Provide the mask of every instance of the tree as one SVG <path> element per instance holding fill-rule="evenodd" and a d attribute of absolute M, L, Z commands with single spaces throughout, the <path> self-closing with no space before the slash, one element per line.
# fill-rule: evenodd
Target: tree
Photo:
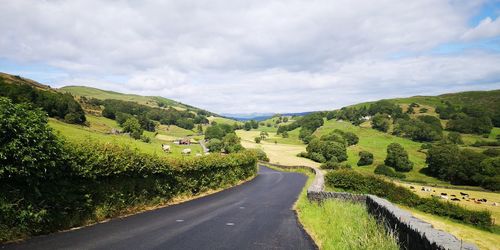
<path fill-rule="evenodd" d="M 260 137 L 255 137 L 254 139 L 257 144 L 259 144 L 261 142 L 262 138 Z"/>
<path fill-rule="evenodd" d="M 283 121 L 284 123 L 288 122 L 288 117 L 283 117 Z"/>
<path fill-rule="evenodd" d="M 373 154 L 367 151 L 360 151 L 358 155 L 359 155 L 360 158 L 358 162 L 357 163 L 358 166 L 362 166 L 371 165 L 373 162 Z"/>
<path fill-rule="evenodd" d="M 438 178 L 442 180 L 448 180 L 448 170 L 451 169 L 457 168 L 460 160 L 460 151 L 458 146 L 450 144 L 444 144 L 442 145 L 436 145 L 432 147 L 428 150 L 427 155 L 426 162 L 428 166 L 426 170 L 429 174 Z"/>
<path fill-rule="evenodd" d="M 390 119 L 387 115 L 381 114 L 376 114 L 372 119 L 371 123 L 373 128 L 383 132 L 387 132 L 389 130 L 390 124 Z"/>
<path fill-rule="evenodd" d="M 286 131 L 285 130 L 282 134 L 283 139 L 284 138 L 288 138 L 289 136 L 288 132 Z"/>
<path fill-rule="evenodd" d="M 463 144 L 463 142 L 461 134 L 457 132 L 449 132 L 446 138 L 448 142 L 455 144 Z"/>
<path fill-rule="evenodd" d="M 212 139 L 218 139 L 222 140 L 222 139 L 225 135 L 225 133 L 223 129 L 217 124 L 216 125 L 212 125 L 207 128 L 205 132 L 205 139 L 209 140 Z"/>
<path fill-rule="evenodd" d="M 122 126 L 125 133 L 130 133 L 130 136 L 135 139 L 140 139 L 143 131 L 139 122 L 135 117 L 130 117 L 124 122 Z"/>
<path fill-rule="evenodd" d="M 244 126 L 244 130 L 249 131 L 252 129 L 252 125 L 251 122 L 245 122 Z"/>
<path fill-rule="evenodd" d="M 415 112 L 413 107 L 411 106 L 409 106 L 406 112 L 408 114 L 414 114 Z"/>
<path fill-rule="evenodd" d="M 400 144 L 396 143 L 392 143 L 388 145 L 387 150 L 387 155 L 385 161 L 384 160 L 385 165 L 392 167 L 397 171 L 405 172 L 409 172 L 413 168 L 413 164 L 409 159 L 408 154 L 405 150 Z"/>
<path fill-rule="evenodd" d="M 222 141 L 216 138 L 213 138 L 212 140 L 211 138 L 207 144 L 207 148 L 208 148 L 210 152 L 221 152 L 223 148 L 223 146 Z"/>
<path fill-rule="evenodd" d="M 264 131 L 261 131 L 260 134 L 261 139 L 264 139 L 270 135 L 266 132 Z"/>
<path fill-rule="evenodd" d="M 235 133 L 227 133 L 222 140 L 223 148 L 224 152 L 227 153 L 231 153 L 238 152 L 244 149 L 241 144 L 240 139 Z"/>

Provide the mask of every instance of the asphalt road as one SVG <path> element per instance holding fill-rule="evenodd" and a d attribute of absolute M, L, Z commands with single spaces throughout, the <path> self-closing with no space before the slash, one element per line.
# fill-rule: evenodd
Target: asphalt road
<path fill-rule="evenodd" d="M 251 181 L 239 186 L 208 196 L 180 204 L 143 213 L 75 230 L 36 237 L 21 243 L 1 246 L 2 249 L 184 249 L 314 249 L 314 245 L 307 235 L 300 227 L 292 207 L 305 183 L 307 178 L 300 174 L 275 171 L 265 167 L 261 167 L 258 176 Z"/>

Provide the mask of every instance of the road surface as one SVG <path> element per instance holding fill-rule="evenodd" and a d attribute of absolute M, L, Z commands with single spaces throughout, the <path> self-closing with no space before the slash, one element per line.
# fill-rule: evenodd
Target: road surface
<path fill-rule="evenodd" d="M 314 249 L 314 245 L 307 235 L 301 228 L 292 209 L 293 205 L 306 182 L 306 176 L 295 173 L 278 172 L 265 167 L 260 167 L 259 175 L 251 181 L 239 186 L 218 193 L 187 202 L 123 218 L 114 219 L 108 222 L 70 231 L 43 236 L 36 237 L 21 243 L 1 246 L 2 249 L 184 249 Z"/>

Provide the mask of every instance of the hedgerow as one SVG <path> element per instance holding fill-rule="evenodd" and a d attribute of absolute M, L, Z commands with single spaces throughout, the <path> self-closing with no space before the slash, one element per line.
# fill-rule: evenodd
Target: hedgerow
<path fill-rule="evenodd" d="M 352 171 L 346 170 L 330 171 L 325 177 L 326 184 L 330 186 L 352 192 L 370 194 L 385 198 L 392 202 L 407 206 L 412 207 L 424 212 L 447 217 L 461 221 L 465 223 L 487 228 L 493 224 L 490 212 L 486 211 L 472 211 L 455 204 L 448 202 L 443 202 L 435 198 L 423 198 L 405 188 L 372 175 L 365 175 Z"/>
<path fill-rule="evenodd" d="M 87 142 L 79 144 L 66 143 L 64 147 L 65 157 L 64 166 L 57 166 L 58 169 L 49 176 L 27 173 L 23 175 L 2 175 L 0 202 L 0 241 L 55 231 L 81 225 L 87 222 L 112 217 L 138 205 L 159 205 L 179 195 L 193 195 L 208 190 L 221 188 L 233 185 L 256 174 L 256 153 L 244 151 L 245 152 L 226 155 L 216 154 L 195 158 L 173 159 L 141 153 L 137 151 L 112 144 L 99 144 Z"/>

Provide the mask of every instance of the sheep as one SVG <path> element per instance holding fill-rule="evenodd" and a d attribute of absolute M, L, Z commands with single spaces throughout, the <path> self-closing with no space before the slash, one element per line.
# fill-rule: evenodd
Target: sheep
<path fill-rule="evenodd" d="M 169 153 L 171 149 L 170 145 L 164 144 L 162 144 L 162 148 L 164 152 Z"/>
<path fill-rule="evenodd" d="M 186 148 L 182 150 L 182 154 L 190 154 L 191 153 L 191 149 L 190 148 Z"/>

